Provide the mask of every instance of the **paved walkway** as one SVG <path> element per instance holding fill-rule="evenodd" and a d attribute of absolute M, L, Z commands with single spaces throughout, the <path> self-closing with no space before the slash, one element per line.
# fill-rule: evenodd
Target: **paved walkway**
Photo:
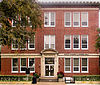
<path fill-rule="evenodd" d="M 6 81 L 4 84 L 0 84 L 1 85 L 100 85 L 100 84 L 66 84 L 63 82 L 39 82 L 36 84 L 31 84 L 30 82 L 26 84 L 22 83 L 17 83 L 19 84 L 15 83 L 17 84 L 6 83 Z"/>

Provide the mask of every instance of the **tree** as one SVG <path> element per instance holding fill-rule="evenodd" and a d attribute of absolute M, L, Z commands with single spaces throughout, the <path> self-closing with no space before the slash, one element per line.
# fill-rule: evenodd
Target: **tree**
<path fill-rule="evenodd" d="M 18 44 L 20 49 L 21 45 L 22 47 L 24 42 L 25 43 L 27 39 L 31 38 L 31 39 L 35 38 L 33 37 L 37 28 L 41 28 L 42 23 L 42 19 L 41 15 L 40 6 L 34 1 L 36 0 L 2 0 L 4 1 L 0 2 L 0 25 L 1 23 L 0 30 L 0 45 L 4 45 L 11 46 L 12 42 L 12 41 L 16 41 Z M 14 23 L 12 24 L 12 21 Z M 15 26 L 11 26 L 13 25 L 14 25 Z"/>
<path fill-rule="evenodd" d="M 99 33 L 97 36 L 96 43 L 96 49 L 99 49 L 100 52 L 100 33 L 100 29 L 97 30 Z"/>

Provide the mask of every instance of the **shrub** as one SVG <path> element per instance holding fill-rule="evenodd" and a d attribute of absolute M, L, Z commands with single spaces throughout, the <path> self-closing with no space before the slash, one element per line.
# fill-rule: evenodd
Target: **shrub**
<path fill-rule="evenodd" d="M 33 77 L 34 76 L 37 78 L 39 78 L 39 75 L 37 73 L 33 73 Z"/>
<path fill-rule="evenodd" d="M 61 72 L 57 72 L 57 77 L 59 78 L 63 78 L 64 77 L 64 73 L 60 71 Z"/>

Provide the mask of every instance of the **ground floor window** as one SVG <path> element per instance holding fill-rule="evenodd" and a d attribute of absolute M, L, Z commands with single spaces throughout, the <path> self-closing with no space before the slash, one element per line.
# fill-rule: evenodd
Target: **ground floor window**
<path fill-rule="evenodd" d="M 18 60 L 19 59 L 16 58 L 12 59 L 12 72 L 18 72 Z"/>
<path fill-rule="evenodd" d="M 26 64 L 26 58 L 21 58 L 20 61 L 20 72 L 25 73 L 27 67 Z"/>
<path fill-rule="evenodd" d="M 80 71 L 84 72 L 88 72 L 88 59 L 86 58 L 82 58 L 82 70 Z"/>
<path fill-rule="evenodd" d="M 35 59 L 33 58 L 29 58 L 28 61 L 28 68 L 30 68 L 30 72 L 34 72 L 35 70 Z"/>
<path fill-rule="evenodd" d="M 79 60 L 81 59 L 78 58 L 74 58 L 73 61 L 73 72 L 78 73 L 80 72 L 80 64 Z"/>
<path fill-rule="evenodd" d="M 65 58 L 65 65 L 64 69 L 65 67 L 65 72 L 71 72 L 71 59 L 69 58 Z"/>

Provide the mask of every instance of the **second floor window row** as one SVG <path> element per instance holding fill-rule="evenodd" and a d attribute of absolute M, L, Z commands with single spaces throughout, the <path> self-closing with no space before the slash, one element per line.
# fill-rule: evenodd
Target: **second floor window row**
<path fill-rule="evenodd" d="M 64 15 L 64 26 L 67 27 L 88 27 L 88 12 L 65 12 Z M 56 18 L 56 13 L 54 12 L 45 12 L 44 15 L 44 27 L 55 27 L 55 26 L 56 22 L 55 24 Z"/>

